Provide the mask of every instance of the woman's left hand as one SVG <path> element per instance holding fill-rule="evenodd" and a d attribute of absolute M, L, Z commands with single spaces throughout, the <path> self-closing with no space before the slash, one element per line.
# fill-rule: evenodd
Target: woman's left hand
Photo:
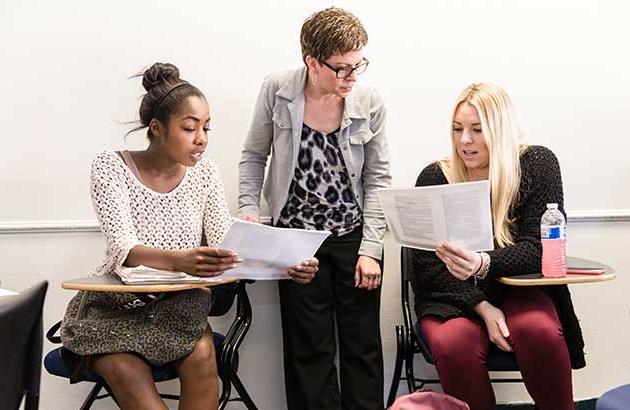
<path fill-rule="evenodd" d="M 445 263 L 448 270 L 453 276 L 462 281 L 467 280 L 477 272 L 478 272 L 483 262 L 481 255 L 475 252 L 464 249 L 454 245 L 449 242 L 443 242 L 436 250 L 437 257 Z"/>
<path fill-rule="evenodd" d="M 381 284 L 381 269 L 378 261 L 368 256 L 360 255 L 355 270 L 355 287 L 368 290 L 377 289 Z"/>
<path fill-rule="evenodd" d="M 313 279 L 315 275 L 318 270 L 318 266 L 319 262 L 317 258 L 311 258 L 301 262 L 299 265 L 292 267 L 288 268 L 287 272 L 291 279 L 298 283 L 303 284 L 307 284 Z"/>

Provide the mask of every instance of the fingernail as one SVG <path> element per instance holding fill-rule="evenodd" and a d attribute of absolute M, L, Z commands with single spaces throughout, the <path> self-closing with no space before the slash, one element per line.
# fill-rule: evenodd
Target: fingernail
<path fill-rule="evenodd" d="M 241 263 L 239 262 L 243 262 L 243 259 L 239 257 L 237 257 L 236 261 L 237 259 L 237 262 Z"/>
<path fill-rule="evenodd" d="M 302 264 L 302 265 L 307 266 L 311 265 L 310 264 L 310 262 L 308 261 L 304 261 Z"/>
<path fill-rule="evenodd" d="M 230 265 L 230 268 L 234 268 L 237 267 L 237 264 L 234 264 Z"/>

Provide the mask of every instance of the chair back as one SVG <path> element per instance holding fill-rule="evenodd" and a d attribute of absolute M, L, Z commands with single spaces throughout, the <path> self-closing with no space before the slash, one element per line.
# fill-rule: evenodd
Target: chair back
<path fill-rule="evenodd" d="M 214 317 L 222 316 L 229 312 L 234 303 L 234 300 L 238 290 L 239 282 L 234 282 L 212 287 L 211 289 L 213 297 L 213 301 L 211 309 L 208 316 L 216 316 Z"/>
<path fill-rule="evenodd" d="M 247 333 L 252 321 L 252 310 L 246 288 L 246 285 L 255 282 L 250 280 L 239 280 L 241 281 L 218 286 L 212 287 L 213 297 L 213 304 L 210 312 L 208 316 L 221 316 L 227 314 L 233 305 L 236 298 L 236 310 L 233 324 L 225 335 L 225 339 L 229 341 L 229 347 L 223 348 L 221 360 L 227 360 L 226 356 L 232 356 L 231 361 L 235 360 L 234 357 L 238 354 L 238 350 Z"/>
<path fill-rule="evenodd" d="M 415 305 L 419 300 L 421 293 L 417 279 L 417 275 L 422 274 L 419 272 L 414 272 L 414 253 L 419 251 L 415 249 L 406 247 L 401 247 L 401 290 L 404 324 L 408 334 L 412 335 L 415 343 L 419 351 L 428 363 L 433 363 L 433 358 L 429 348 L 421 333 L 415 311 Z"/>
<path fill-rule="evenodd" d="M 43 327 L 42 313 L 45 296 L 48 285 L 48 281 L 43 281 L 16 296 L 5 296 L 0 299 L 0 367 L 2 371 L 0 378 L 0 396 L 3 409 L 18 409 L 24 395 L 26 395 L 25 408 L 27 410 L 38 408 L 41 373 Z"/>

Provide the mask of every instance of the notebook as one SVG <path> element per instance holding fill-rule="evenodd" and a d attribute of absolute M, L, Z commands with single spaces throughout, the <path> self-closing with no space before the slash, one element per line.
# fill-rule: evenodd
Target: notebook
<path fill-rule="evenodd" d="M 567 267 L 567 274 L 580 274 L 597 275 L 605 273 L 605 268 L 598 263 L 594 261 L 582 260 L 576 261 L 572 259 Z"/>

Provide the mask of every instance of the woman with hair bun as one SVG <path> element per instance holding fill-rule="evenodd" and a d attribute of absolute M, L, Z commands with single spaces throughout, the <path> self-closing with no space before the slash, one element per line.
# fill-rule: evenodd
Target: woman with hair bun
<path fill-rule="evenodd" d="M 93 275 L 112 275 L 121 267 L 142 265 L 165 270 L 183 271 L 192 275 L 208 277 L 216 276 L 236 266 L 240 259 L 234 252 L 217 247 L 231 222 L 218 169 L 211 161 L 202 157 L 207 145 L 210 120 L 208 104 L 201 90 L 180 78 L 178 69 L 172 64 L 156 63 L 142 74 L 142 83 L 146 91 L 139 108 L 140 126 L 131 131 L 147 128 L 148 149 L 140 151 L 106 151 L 96 156 L 91 169 L 91 193 L 93 205 L 106 240 L 106 257 Z M 88 367 L 105 379 L 122 409 L 146 409 L 167 408 L 159 396 L 151 375 L 151 365 L 161 365 L 171 362 L 179 375 L 181 388 L 180 409 L 216 409 L 218 405 L 218 385 L 214 345 L 207 319 L 212 302 L 211 292 L 206 288 L 161 294 L 155 299 L 139 300 L 136 294 L 108 292 L 79 292 L 69 303 L 61 328 L 63 346 L 82 358 L 74 370 L 75 380 L 81 378 L 82 370 Z M 311 259 L 287 271 L 296 282 L 308 283 L 317 270 L 317 259 Z M 202 246 L 202 237 L 206 238 L 208 246 Z"/>

